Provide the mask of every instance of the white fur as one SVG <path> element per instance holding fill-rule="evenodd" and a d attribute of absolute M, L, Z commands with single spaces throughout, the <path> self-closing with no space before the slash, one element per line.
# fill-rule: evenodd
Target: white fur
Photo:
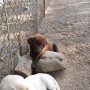
<path fill-rule="evenodd" d="M 4 78 L 3 79 L 1 82 L 0 86 L 0 90 L 26 90 L 27 88 L 27 86 L 26 86 L 24 78 L 18 75 L 9 75 Z"/>
<path fill-rule="evenodd" d="M 32 75 L 26 78 L 25 81 L 29 87 L 29 90 L 60 90 L 59 86 L 55 79 L 51 76 L 47 74 L 40 73 L 38 74 Z"/>
<path fill-rule="evenodd" d="M 1 82 L 0 86 L 0 90 L 60 90 L 59 86 L 55 79 L 51 76 L 47 74 L 38 73 L 40 74 L 32 75 L 30 76 L 25 79 L 22 77 L 18 75 L 9 75 L 4 78 Z"/>

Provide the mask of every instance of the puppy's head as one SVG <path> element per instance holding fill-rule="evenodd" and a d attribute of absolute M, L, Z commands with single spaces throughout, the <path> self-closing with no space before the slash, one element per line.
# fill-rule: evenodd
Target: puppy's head
<path fill-rule="evenodd" d="M 24 80 L 24 78 L 18 75 L 9 75 L 4 78 L 3 79 L 0 84 L 0 90 L 28 90 L 28 88 Z"/>
<path fill-rule="evenodd" d="M 37 55 L 38 53 L 42 52 L 43 48 L 47 45 L 47 39 L 41 35 L 39 34 L 37 34 L 31 37 L 27 40 L 30 46 L 30 51 L 34 53 L 33 54 Z"/>

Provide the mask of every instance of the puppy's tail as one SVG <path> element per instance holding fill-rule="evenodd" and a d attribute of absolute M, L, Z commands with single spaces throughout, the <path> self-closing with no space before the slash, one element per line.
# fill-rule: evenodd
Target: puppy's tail
<path fill-rule="evenodd" d="M 60 90 L 60 88 L 56 80 L 52 77 L 52 79 L 56 87 L 56 90 Z"/>
<path fill-rule="evenodd" d="M 53 45 L 53 50 L 56 52 L 58 52 L 58 48 L 56 44 L 54 42 Z"/>

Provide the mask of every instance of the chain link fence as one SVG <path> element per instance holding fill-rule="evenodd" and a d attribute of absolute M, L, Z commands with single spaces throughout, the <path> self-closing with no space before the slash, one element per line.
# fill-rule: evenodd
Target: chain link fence
<path fill-rule="evenodd" d="M 12 69 L 13 70 L 15 67 L 16 62 L 17 64 L 17 51 L 21 52 L 21 54 L 23 54 L 27 52 L 28 50 L 27 38 L 31 36 L 32 35 L 33 35 L 38 32 L 37 26 L 40 22 L 41 18 L 42 20 L 43 14 L 43 8 L 44 8 L 42 4 L 43 2 L 43 0 L 0 0 L 0 80 L 6 75 L 10 73 Z"/>

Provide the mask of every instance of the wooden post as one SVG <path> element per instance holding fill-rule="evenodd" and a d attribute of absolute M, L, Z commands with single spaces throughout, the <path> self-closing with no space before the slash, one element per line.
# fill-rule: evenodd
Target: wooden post
<path fill-rule="evenodd" d="M 45 0 L 43 0 L 43 14 L 45 18 Z"/>

